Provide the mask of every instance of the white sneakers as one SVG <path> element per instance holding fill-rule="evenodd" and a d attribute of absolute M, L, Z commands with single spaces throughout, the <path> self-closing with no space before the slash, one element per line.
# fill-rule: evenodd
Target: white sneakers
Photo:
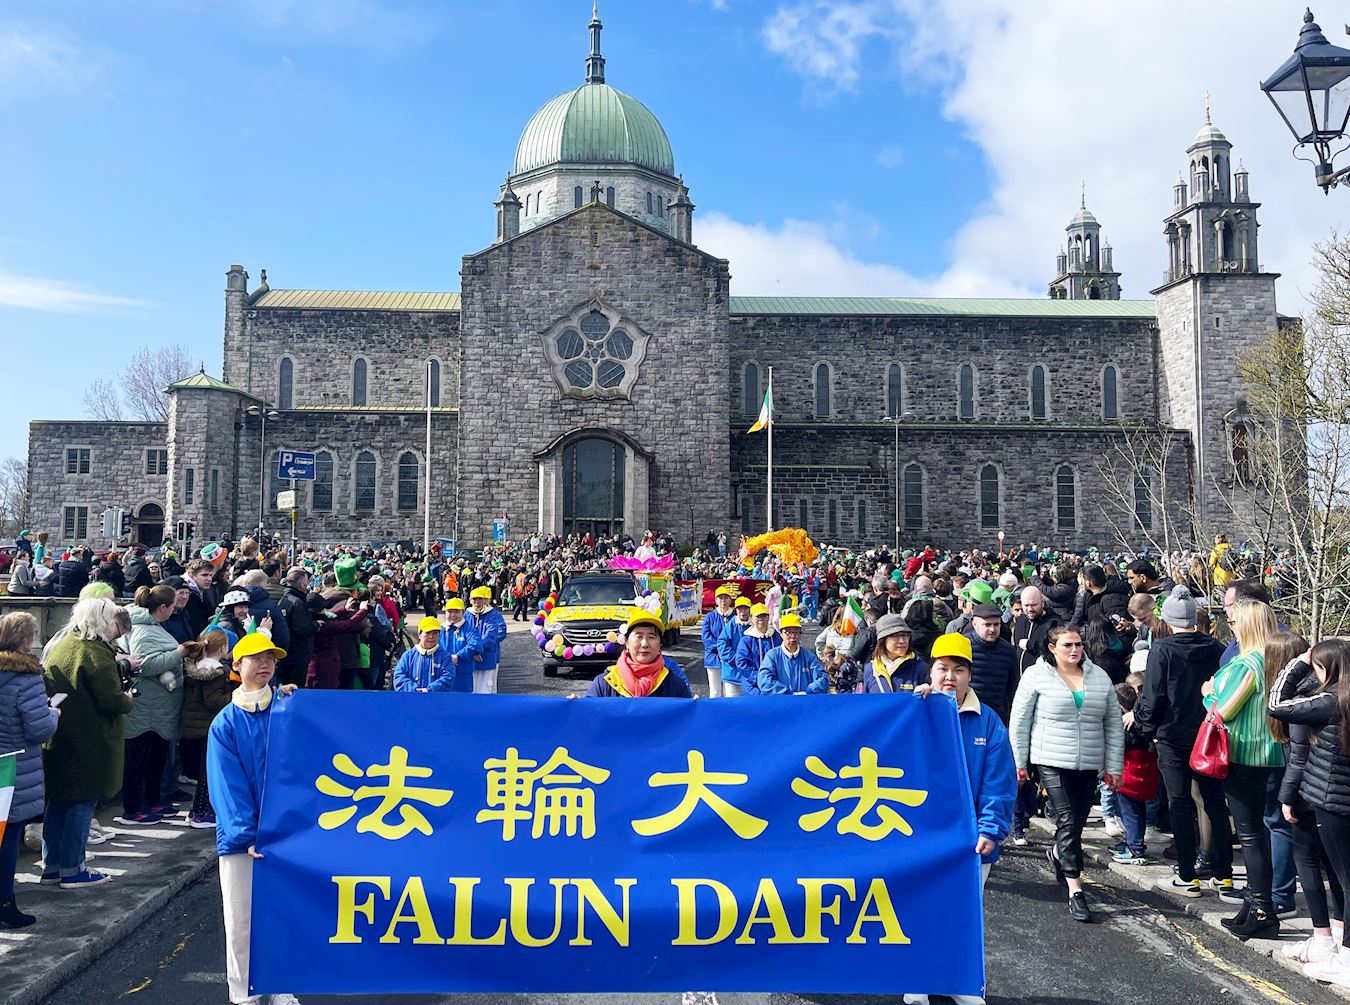
<path fill-rule="evenodd" d="M 104 843 L 113 836 L 111 832 L 103 828 L 96 818 L 92 818 L 86 845 L 98 845 Z"/>
<path fill-rule="evenodd" d="M 1281 951 L 1285 958 L 1302 963 L 1318 963 L 1326 961 L 1337 955 L 1337 947 L 1335 942 L 1330 936 L 1311 936 L 1296 943 L 1288 944 L 1281 947 Z"/>
<path fill-rule="evenodd" d="M 288 993 L 272 994 L 268 1000 L 270 1005 L 301 1005 L 300 1000 L 293 995 Z"/>
<path fill-rule="evenodd" d="M 1333 984 L 1339 987 L 1350 989 L 1350 952 L 1342 946 L 1336 953 L 1320 961 L 1306 963 L 1303 969 L 1307 976 L 1316 980 Z"/>
<path fill-rule="evenodd" d="M 1107 835 L 1113 838 L 1120 838 L 1125 835 L 1125 831 L 1123 823 L 1119 817 L 1103 817 L 1103 823 Z"/>
<path fill-rule="evenodd" d="M 903 999 L 904 1005 L 930 1005 L 929 995 L 925 994 L 904 994 Z"/>
<path fill-rule="evenodd" d="M 950 996 L 957 1005 L 985 1005 L 985 999 L 979 996 L 967 995 Z M 903 997 L 904 1005 L 929 1005 L 930 997 L 926 994 L 905 994 Z"/>
<path fill-rule="evenodd" d="M 41 853 L 42 843 L 42 827 L 41 823 L 30 823 L 25 826 L 23 840 L 24 846 L 29 850 Z"/>

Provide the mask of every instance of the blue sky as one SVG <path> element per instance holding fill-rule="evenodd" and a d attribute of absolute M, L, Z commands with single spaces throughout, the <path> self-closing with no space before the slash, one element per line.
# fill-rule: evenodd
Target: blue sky
<path fill-rule="evenodd" d="M 219 374 L 225 269 L 237 261 L 278 288 L 457 290 L 459 257 L 491 242 L 494 199 L 524 124 L 539 104 L 582 81 L 588 1 L 408 2 L 401 0 L 143 0 L 130 6 L 75 0 L 0 4 L 0 183 L 8 197 L 0 224 L 0 336 L 22 379 L 10 385 L 11 424 L 0 432 L 0 456 L 24 455 L 28 418 L 79 418 L 88 381 L 114 375 L 138 346 L 180 343 Z M 1080 184 L 1115 245 L 1128 296 L 1146 296 L 1165 262 L 1159 233 L 1183 150 L 1203 117 L 1203 91 L 1213 90 L 1214 116 L 1252 168 L 1254 197 L 1265 200 L 1262 258 L 1298 278 L 1312 241 L 1326 234 L 1344 211 L 1315 190 L 1253 83 L 1293 49 L 1301 3 L 1239 3 L 1213 31 L 1213 51 L 1160 74 L 1142 73 L 1166 24 L 1200 2 L 1146 0 L 1102 14 L 1063 0 L 851 0 L 784 3 L 608 0 L 601 5 L 609 83 L 642 99 L 664 124 L 696 205 L 695 242 L 731 259 L 735 294 L 1043 295 L 1063 226 L 1076 208 Z M 1298 283 L 1284 281 L 1281 308 L 1297 312 Z"/>

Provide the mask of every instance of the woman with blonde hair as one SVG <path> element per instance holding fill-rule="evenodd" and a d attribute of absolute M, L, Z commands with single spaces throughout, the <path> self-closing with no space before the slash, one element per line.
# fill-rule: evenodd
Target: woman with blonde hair
<path fill-rule="evenodd" d="M 1236 916 L 1224 920 L 1225 927 L 1244 942 L 1252 937 L 1275 938 L 1280 924 L 1273 903 L 1273 866 L 1270 833 L 1264 821 L 1267 787 L 1273 770 L 1284 766 L 1283 750 L 1271 731 L 1266 711 L 1269 685 L 1264 660 L 1265 646 L 1280 630 L 1271 606 L 1258 601 L 1241 599 L 1233 607 L 1233 625 L 1239 653 L 1223 665 L 1203 691 L 1205 707 L 1222 721 L 1228 732 L 1229 768 L 1223 790 L 1239 837 L 1248 874 L 1245 902 Z M 1229 879 L 1220 887 L 1220 895 L 1235 896 Z"/>

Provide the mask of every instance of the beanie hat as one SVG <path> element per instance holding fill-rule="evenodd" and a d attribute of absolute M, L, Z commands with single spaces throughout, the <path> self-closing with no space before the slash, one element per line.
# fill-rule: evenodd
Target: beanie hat
<path fill-rule="evenodd" d="M 1177 585 L 1162 605 L 1161 616 L 1165 623 L 1176 628 L 1194 628 L 1197 621 L 1197 606 L 1186 586 Z"/>

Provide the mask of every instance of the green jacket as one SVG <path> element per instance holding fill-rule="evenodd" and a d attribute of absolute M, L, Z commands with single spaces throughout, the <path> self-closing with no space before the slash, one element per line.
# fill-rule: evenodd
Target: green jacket
<path fill-rule="evenodd" d="M 183 699 L 183 661 L 177 650 L 178 643 L 146 609 L 134 604 L 127 608 L 132 624 L 131 632 L 122 640 L 128 652 L 144 658 L 138 672 L 132 709 L 125 721 L 125 736 L 129 739 L 151 731 L 168 740 L 178 740 Z M 171 688 L 160 682 L 160 676 L 167 672 L 173 675 Z"/>
<path fill-rule="evenodd" d="M 86 640 L 68 633 L 52 649 L 43 668 L 47 694 L 68 693 L 62 705 L 57 730 L 43 754 L 47 799 L 63 802 L 88 802 L 112 798 L 121 789 L 123 772 L 123 721 L 132 706 L 132 698 L 123 692 L 112 647 L 100 640 Z"/>
<path fill-rule="evenodd" d="M 1221 666 L 1213 679 L 1213 692 L 1203 700 L 1207 709 L 1217 709 L 1227 729 L 1230 763 L 1255 767 L 1282 767 L 1284 763 L 1283 748 L 1273 739 L 1268 726 L 1263 654 L 1257 650 L 1233 658 Z"/>

